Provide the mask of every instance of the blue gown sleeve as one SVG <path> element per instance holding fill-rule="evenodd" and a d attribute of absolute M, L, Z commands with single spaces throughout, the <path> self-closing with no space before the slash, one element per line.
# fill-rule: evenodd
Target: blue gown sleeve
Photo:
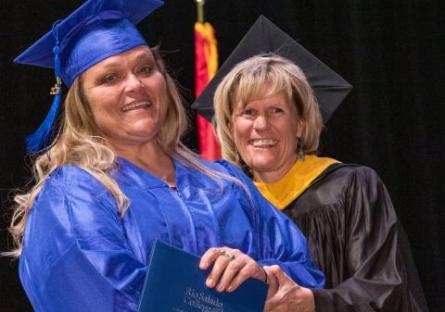
<path fill-rule="evenodd" d="M 71 167 L 57 172 L 49 178 L 34 205 L 28 220 L 25 236 L 25 248 L 20 259 L 19 272 L 22 283 L 36 311 L 136 311 L 145 272 L 145 264 L 136 258 L 128 245 L 120 216 L 112 198 L 100 183 L 79 168 Z"/>
<path fill-rule="evenodd" d="M 301 286 L 312 288 L 323 288 L 324 284 L 324 276 L 322 272 L 318 270 L 312 261 L 310 255 L 305 237 L 296 225 L 263 197 L 248 177 L 238 168 L 225 161 L 219 161 L 230 173 L 244 184 L 247 188 L 238 187 L 239 191 L 239 200 L 243 202 L 244 206 L 251 207 L 253 211 L 253 221 L 257 232 L 258 246 L 260 253 L 256 260 L 263 265 L 279 265 L 295 282 Z"/>

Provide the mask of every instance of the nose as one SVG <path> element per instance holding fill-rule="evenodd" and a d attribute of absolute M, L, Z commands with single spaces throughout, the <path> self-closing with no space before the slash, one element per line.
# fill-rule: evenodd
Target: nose
<path fill-rule="evenodd" d="M 267 129 L 268 125 L 268 121 L 267 116 L 263 115 L 259 115 L 255 118 L 254 125 L 254 129 L 257 130 L 262 130 Z"/>
<path fill-rule="evenodd" d="M 133 74 L 129 74 L 127 78 L 126 86 L 126 90 L 130 92 L 140 90 L 140 89 L 145 87 L 144 83 L 141 80 L 137 75 Z"/>

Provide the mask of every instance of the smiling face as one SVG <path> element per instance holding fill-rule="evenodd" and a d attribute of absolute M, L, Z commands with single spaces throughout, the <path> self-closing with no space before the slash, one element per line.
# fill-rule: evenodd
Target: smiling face
<path fill-rule="evenodd" d="M 154 139 L 158 133 L 165 118 L 168 103 L 167 98 L 165 77 L 159 70 L 152 52 L 148 46 L 139 46 L 123 53 L 107 58 L 93 66 L 83 73 L 81 77 L 84 95 L 91 109 L 96 124 L 109 144 L 119 149 L 135 145 L 156 144 Z"/>
<path fill-rule="evenodd" d="M 302 121 L 296 118 L 296 114 L 291 104 L 288 103 L 287 97 L 284 92 L 279 92 L 269 96 L 255 100 L 250 101 L 246 104 L 240 103 L 236 105 L 232 115 L 231 122 L 232 134 L 235 145 L 246 165 L 252 170 L 255 180 L 266 182 L 274 182 L 281 178 L 293 165 L 297 159 L 296 148 L 296 138 L 301 136 L 303 132 L 304 126 Z"/>

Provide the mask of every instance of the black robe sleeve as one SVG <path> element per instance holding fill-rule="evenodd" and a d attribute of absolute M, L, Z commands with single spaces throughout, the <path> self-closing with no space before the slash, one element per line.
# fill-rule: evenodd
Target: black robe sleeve
<path fill-rule="evenodd" d="M 293 218 L 307 236 L 310 248 L 313 248 L 315 261 L 326 275 L 328 289 L 315 289 L 314 294 L 317 311 L 405 311 L 426 311 L 427 309 L 413 293 L 409 284 L 409 276 L 401 243 L 397 218 L 386 188 L 377 175 L 372 169 L 361 166 L 351 166 L 345 169 L 340 169 L 317 182 L 295 202 L 292 210 L 298 211 L 301 206 L 299 213 L 285 212 Z"/>

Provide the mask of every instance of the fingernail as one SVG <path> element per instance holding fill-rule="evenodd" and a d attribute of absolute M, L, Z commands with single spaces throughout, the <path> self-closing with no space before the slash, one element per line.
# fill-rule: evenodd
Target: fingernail
<path fill-rule="evenodd" d="M 207 287 L 212 288 L 215 286 L 215 283 L 213 279 L 212 278 L 208 278 L 206 281 L 206 283 Z"/>
<path fill-rule="evenodd" d="M 230 286 L 227 288 L 227 292 L 231 292 L 235 289 L 231 286 Z"/>
<path fill-rule="evenodd" d="M 216 290 L 219 292 L 223 292 L 224 291 L 224 287 L 220 285 L 219 285 Z"/>

